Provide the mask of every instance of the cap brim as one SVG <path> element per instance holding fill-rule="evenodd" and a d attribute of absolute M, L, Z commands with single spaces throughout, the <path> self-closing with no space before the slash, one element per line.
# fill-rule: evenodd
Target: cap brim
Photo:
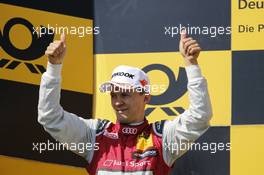
<path fill-rule="evenodd" d="M 109 92 L 114 91 L 114 88 L 117 87 L 121 89 L 126 89 L 124 90 L 129 89 L 127 90 L 131 89 L 135 89 L 134 88 L 132 85 L 123 83 L 122 84 L 120 83 L 114 82 L 112 81 L 108 81 L 106 82 L 102 84 L 101 83 L 100 89 L 99 87 L 100 92 L 104 93 L 105 92 Z"/>

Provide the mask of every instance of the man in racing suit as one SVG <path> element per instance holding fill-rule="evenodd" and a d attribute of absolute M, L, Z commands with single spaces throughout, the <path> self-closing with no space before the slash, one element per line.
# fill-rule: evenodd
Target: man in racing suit
<path fill-rule="evenodd" d="M 43 74 L 40 86 L 38 112 L 38 122 L 43 125 L 44 129 L 49 133 L 57 140 L 63 143 L 90 143 L 95 146 L 82 152 L 75 150 L 70 150 L 86 159 L 88 163 L 86 169 L 90 175 L 118 174 L 129 175 L 161 175 L 168 174 L 176 159 L 185 153 L 189 147 L 185 145 L 193 142 L 209 128 L 209 121 L 212 115 L 206 80 L 202 75 L 197 60 L 201 49 L 196 41 L 189 37 L 183 32 L 181 36 L 179 47 L 181 53 L 185 61 L 188 80 L 188 86 L 190 105 L 188 109 L 179 116 L 172 120 L 160 121 L 150 124 L 144 116 L 145 105 L 150 101 L 150 97 L 149 80 L 146 74 L 140 69 L 128 66 L 119 66 L 113 71 L 111 80 L 103 84 L 100 88 L 101 92 L 110 91 L 112 106 L 116 114 L 116 123 L 100 119 L 84 119 L 66 111 L 60 106 L 61 74 L 62 64 L 66 49 L 65 35 L 61 35 L 61 39 L 50 44 L 45 53 L 48 57 L 47 71 Z M 180 149 L 183 144 L 185 149 Z"/>

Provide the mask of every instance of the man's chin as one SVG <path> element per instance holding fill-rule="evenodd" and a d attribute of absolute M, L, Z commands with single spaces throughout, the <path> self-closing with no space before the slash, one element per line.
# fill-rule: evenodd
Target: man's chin
<path fill-rule="evenodd" d="M 129 123 L 128 118 L 129 117 L 124 114 L 117 113 L 116 116 L 117 116 L 117 120 L 121 123 L 125 124 Z"/>

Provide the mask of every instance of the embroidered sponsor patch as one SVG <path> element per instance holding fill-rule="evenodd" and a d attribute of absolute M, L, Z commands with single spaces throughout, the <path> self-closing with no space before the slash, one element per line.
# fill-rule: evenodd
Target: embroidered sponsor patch
<path fill-rule="evenodd" d="M 146 157 L 153 157 L 158 155 L 158 151 L 154 149 L 150 149 L 152 150 L 148 150 L 141 153 L 142 152 L 134 152 L 132 153 L 132 157 L 135 159 L 142 159 Z"/>
<path fill-rule="evenodd" d="M 137 134 L 137 128 L 133 128 L 125 127 L 127 128 L 122 128 L 122 133 L 125 134 L 129 134 L 132 135 L 130 134 L 134 135 Z"/>
<path fill-rule="evenodd" d="M 107 129 L 106 129 L 103 134 L 105 136 L 112 139 L 118 139 L 119 137 L 118 138 L 118 133 L 112 133 L 107 131 Z"/>
<path fill-rule="evenodd" d="M 96 130 L 96 134 L 99 134 L 103 132 L 106 126 L 110 121 L 105 119 L 104 120 L 98 119 L 97 129 Z"/>
<path fill-rule="evenodd" d="M 162 121 L 155 122 L 154 125 L 154 130 L 157 135 L 162 136 L 162 134 L 164 126 L 165 120 L 160 120 Z"/>

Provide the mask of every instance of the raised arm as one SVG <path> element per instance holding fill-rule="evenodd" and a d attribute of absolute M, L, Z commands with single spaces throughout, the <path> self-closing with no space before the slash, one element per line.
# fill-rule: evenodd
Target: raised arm
<path fill-rule="evenodd" d="M 184 59 L 186 66 L 186 71 L 188 79 L 188 86 L 189 98 L 190 104 L 188 109 L 178 117 L 171 121 L 166 121 L 164 125 L 163 136 L 162 135 L 163 145 L 163 157 L 168 166 L 172 166 L 175 160 L 185 153 L 188 149 L 187 144 L 194 142 L 198 138 L 209 128 L 209 120 L 211 119 L 212 113 L 211 105 L 208 93 L 207 84 L 206 79 L 202 76 L 201 72 L 197 59 L 201 50 L 201 49 L 197 41 L 187 36 L 184 31 L 181 35 L 181 41 L 180 39 L 179 49 Z M 185 143 L 185 147 L 179 147 Z"/>
<path fill-rule="evenodd" d="M 70 145 L 75 144 L 75 145 L 80 144 L 76 147 L 82 149 L 70 150 L 84 157 L 89 163 L 91 159 L 93 154 L 93 148 L 86 149 L 86 144 L 91 145 L 89 144 L 95 145 L 95 136 L 97 121 L 92 119 L 86 120 L 64 110 L 60 104 L 61 82 L 61 72 L 63 60 L 66 52 L 66 47 L 65 36 L 61 34 L 61 39 L 50 44 L 47 49 L 45 53 L 48 57 L 48 61 L 47 70 L 43 75 L 41 79 L 40 87 L 39 92 L 38 115 L 38 121 L 51 136 L 60 142 Z M 84 145 L 84 148 L 81 146 Z"/>

